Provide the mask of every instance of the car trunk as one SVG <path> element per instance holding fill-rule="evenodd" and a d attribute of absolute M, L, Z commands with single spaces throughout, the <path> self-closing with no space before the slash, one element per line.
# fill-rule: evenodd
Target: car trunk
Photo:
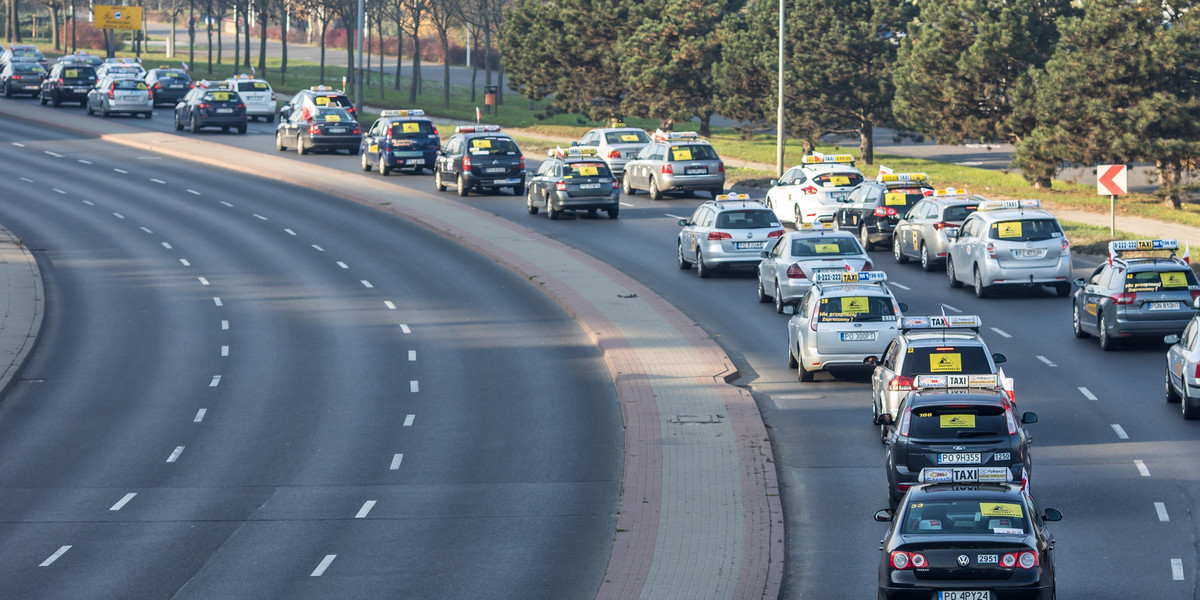
<path fill-rule="evenodd" d="M 823 353 L 850 354 L 880 354 L 894 334 L 895 314 L 891 297 L 862 294 L 822 298 L 816 315 L 817 349 Z M 892 328 L 890 336 L 885 326 L 890 324 Z M 891 322 L 884 321 L 890 317 Z"/>
<path fill-rule="evenodd" d="M 927 562 L 927 567 L 915 570 L 916 579 L 924 581 L 951 580 L 956 581 L 985 580 L 1005 580 L 1011 578 L 1017 567 L 1002 567 L 998 559 L 1008 553 L 1016 553 L 1032 550 L 1020 542 L 1024 536 L 1008 535 L 997 535 L 995 540 L 951 541 L 938 541 L 936 536 L 928 536 L 913 536 L 911 545 L 902 546 L 897 549 L 923 553 Z M 965 568 L 958 563 L 960 556 L 967 556 L 969 563 Z M 986 557 L 987 562 L 981 564 L 980 556 Z M 995 557 L 998 562 L 990 563 L 991 557 Z"/>

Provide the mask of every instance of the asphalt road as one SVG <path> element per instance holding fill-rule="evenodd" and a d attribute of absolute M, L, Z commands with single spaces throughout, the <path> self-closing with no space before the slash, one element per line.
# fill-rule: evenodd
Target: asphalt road
<path fill-rule="evenodd" d="M 1200 424 L 1182 421 L 1176 406 L 1163 402 L 1162 387 L 1165 347 L 1159 343 L 1136 344 L 1117 352 L 1102 352 L 1095 341 L 1072 338 L 1069 301 L 1044 290 L 1015 290 L 987 300 L 948 287 L 943 273 L 924 273 L 915 265 L 895 265 L 887 252 L 874 252 L 876 266 L 887 270 L 900 301 L 910 304 L 910 315 L 947 311 L 981 315 L 991 350 L 1008 354 L 1005 372 L 1014 379 L 1020 409 L 1038 412 L 1042 422 L 1029 426 L 1035 438 L 1032 488 L 1041 505 L 1061 508 L 1067 518 L 1054 526 L 1060 599 L 1125 599 L 1150 593 L 1157 598 L 1196 598 L 1198 555 L 1192 515 L 1198 511 L 1200 467 L 1192 457 L 1200 450 Z M 833 379 L 823 374 L 815 383 L 801 384 L 786 366 L 786 319 L 754 301 L 755 285 L 751 275 L 733 273 L 702 281 L 691 271 L 678 271 L 674 262 L 676 218 L 688 215 L 701 199 L 676 197 L 652 203 L 644 194 L 625 198 L 620 219 L 571 217 L 558 221 L 525 214 L 524 199 L 506 195 L 472 196 L 464 200 L 584 250 L 642 281 L 688 314 L 722 345 L 743 373 L 739 382 L 754 393 L 771 433 L 777 459 L 788 526 L 786 598 L 859 598 L 872 596 L 884 527 L 870 516 L 886 504 L 886 482 L 877 430 L 870 422 L 869 385 L 866 378 Z M 338 167 L 357 176 L 380 177 L 359 172 L 357 157 L 338 155 L 291 155 L 295 161 Z M 274 152 L 268 135 L 213 135 L 205 139 Z M 392 175 L 398 193 L 432 191 L 431 176 Z M 166 130 L 170 115 L 162 109 L 153 121 L 137 120 L 130 124 Z M 271 131 L 271 126 L 259 123 L 251 129 Z"/>
<path fill-rule="evenodd" d="M 559 306 L 502 267 L 401 219 L 323 194 L 208 168 L 12 121 L 0 122 L 0 219 L 39 257 L 49 304 L 42 336 L 19 382 L 0 406 L 0 537 L 2 596 L 13 598 L 265 598 L 402 597 L 425 598 L 590 598 L 598 590 L 611 548 L 622 466 L 621 414 L 612 382 L 597 350 Z"/>

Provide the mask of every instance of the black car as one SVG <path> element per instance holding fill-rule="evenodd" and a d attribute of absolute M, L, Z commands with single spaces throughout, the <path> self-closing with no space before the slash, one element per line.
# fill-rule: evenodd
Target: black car
<path fill-rule="evenodd" d="M 35 45 L 23 45 L 13 44 L 10 48 L 0 53 L 0 67 L 13 62 L 35 62 L 45 69 L 48 68 L 48 61 Z"/>
<path fill-rule="evenodd" d="M 191 90 L 193 86 L 189 73 L 182 69 L 175 69 L 162 67 L 147 71 L 144 80 L 154 94 L 154 105 L 165 104 L 176 104 Z"/>
<path fill-rule="evenodd" d="M 362 128 L 349 111 L 338 106 L 325 106 L 313 109 L 306 107 L 291 113 L 288 118 L 277 123 L 276 138 L 276 147 L 280 152 L 294 146 L 300 155 L 305 155 L 311 150 L 329 150 L 335 152 L 343 149 L 349 154 L 358 153 L 362 140 Z"/>
<path fill-rule="evenodd" d="M 557 219 L 565 211 L 587 210 L 590 216 L 595 216 L 598 210 L 605 210 L 609 218 L 614 219 L 619 215 L 619 190 L 617 182 L 605 162 L 599 158 L 595 147 L 572 147 L 568 149 L 559 148 L 549 151 L 548 157 L 529 181 L 526 201 L 528 213 L 536 215 L 543 207 L 550 219 Z"/>
<path fill-rule="evenodd" d="M 0 84 L 3 88 L 4 97 L 8 98 L 14 95 L 28 95 L 32 97 L 39 95 L 41 82 L 46 73 L 45 69 L 36 62 L 10 62 L 0 69 Z"/>
<path fill-rule="evenodd" d="M 312 110 L 324 107 L 341 107 L 357 118 L 357 110 L 352 100 L 343 92 L 329 86 L 319 85 L 298 91 L 284 106 L 280 107 L 278 115 L 280 121 L 290 118 L 292 114 L 307 109 Z"/>
<path fill-rule="evenodd" d="M 508 187 L 518 196 L 525 196 L 525 158 L 514 140 L 506 134 L 500 132 L 498 125 L 458 126 L 456 132 L 446 143 L 437 160 L 435 170 L 435 188 L 440 192 L 446 189 L 447 181 L 453 181 L 459 196 L 467 196 L 471 190 L 483 190 L 494 193 L 501 188 Z"/>
<path fill-rule="evenodd" d="M 247 130 L 247 118 L 246 107 L 237 92 L 228 89 L 197 87 L 189 91 L 174 108 L 174 126 L 177 131 L 188 127 L 192 133 L 197 133 L 204 127 L 219 127 L 226 133 L 235 128 L 239 134 L 245 134 Z"/>
<path fill-rule="evenodd" d="M 1027 599 L 1051 600 L 1056 597 L 1053 551 L 1055 540 L 1045 524 L 1063 518 L 1058 510 L 1048 507 L 1043 514 L 1031 496 L 1017 484 L 982 484 L 976 485 L 925 484 L 912 487 L 897 510 L 885 509 L 875 513 L 875 521 L 894 523 L 880 545 L 882 553 L 878 574 L 878 599 L 883 600 L 1007 600 Z"/>
<path fill-rule="evenodd" d="M 98 56 L 81 50 L 73 54 L 69 54 L 61 56 L 57 59 L 56 63 L 69 63 L 87 65 L 96 68 L 105 63 L 104 60 Z"/>
<path fill-rule="evenodd" d="M 1029 449 L 1030 437 L 1022 425 L 1038 422 L 1037 413 L 1027 412 L 1017 419 L 1015 406 L 1008 395 L 999 389 L 998 377 L 993 374 L 975 375 L 924 375 L 916 377 L 916 389 L 908 394 L 898 406 L 898 423 L 891 423 L 891 414 L 881 415 L 889 431 L 885 437 L 887 474 L 890 501 L 895 506 L 909 487 L 921 481 L 942 481 L 950 483 L 1007 482 L 1017 481 L 1027 485 L 1031 462 Z"/>
<path fill-rule="evenodd" d="M 928 176 L 922 173 L 910 173 L 896 174 L 890 173 L 878 175 L 877 180 L 860 183 L 843 199 L 838 201 L 844 205 L 834 214 L 834 221 L 839 229 L 857 231 L 861 245 L 868 251 L 877 243 L 886 243 L 890 245 L 892 234 L 898 222 L 906 216 L 910 207 L 934 192 L 928 181 Z"/>
<path fill-rule="evenodd" d="M 429 119 L 424 117 L 424 111 L 418 109 L 381 111 L 381 118 L 376 121 L 362 138 L 361 161 L 363 171 L 370 171 L 374 165 L 380 174 L 386 176 L 394 169 L 409 168 L 419 173 L 424 168 L 433 170 L 441 144 L 437 129 Z"/>
<path fill-rule="evenodd" d="M 48 102 L 56 107 L 65 102 L 77 102 L 82 106 L 86 104 L 88 94 L 97 82 L 97 77 L 94 67 L 74 62 L 59 62 L 52 67 L 47 75 L 40 83 L 40 102 L 43 106 Z"/>

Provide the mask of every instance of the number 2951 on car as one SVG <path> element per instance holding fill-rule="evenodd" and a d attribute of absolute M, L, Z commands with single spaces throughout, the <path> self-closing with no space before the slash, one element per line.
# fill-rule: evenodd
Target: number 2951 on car
<path fill-rule="evenodd" d="M 938 600 L 991 600 L 990 592 L 986 591 L 940 591 L 937 597 Z"/>

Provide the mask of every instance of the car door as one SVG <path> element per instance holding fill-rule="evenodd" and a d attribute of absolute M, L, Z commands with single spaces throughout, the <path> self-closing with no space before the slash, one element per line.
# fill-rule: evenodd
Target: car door
<path fill-rule="evenodd" d="M 1103 299 L 1107 298 L 1108 292 L 1108 285 L 1114 270 L 1112 266 L 1107 264 L 1102 264 L 1089 276 L 1082 291 L 1082 305 L 1080 309 L 1079 316 L 1081 327 L 1088 331 L 1098 331 L 1098 314 L 1100 310 L 1100 305 Z"/>
<path fill-rule="evenodd" d="M 530 182 L 528 193 L 532 198 L 543 198 L 546 191 L 546 184 L 547 178 L 552 171 L 555 161 L 551 160 L 545 160 L 539 167 Z"/>
<path fill-rule="evenodd" d="M 955 265 L 955 277 L 962 281 L 962 273 L 971 274 L 970 259 L 971 248 L 975 242 L 976 235 L 980 228 L 980 220 L 973 216 L 967 218 L 960 229 L 958 237 L 953 240 L 948 249 L 948 257 Z"/>
<path fill-rule="evenodd" d="M 767 195 L 769 204 L 779 219 L 792 221 L 795 213 L 794 206 L 790 193 L 790 189 L 798 171 L 796 167 L 785 172 L 779 179 L 774 186 L 769 189 Z"/>
<path fill-rule="evenodd" d="M 905 254 L 915 257 L 919 256 L 919 250 L 923 237 L 928 234 L 932 227 L 932 223 L 936 221 L 939 210 L 937 205 L 931 201 L 920 201 L 906 216 L 904 220 L 904 234 L 901 238 L 901 248 Z"/>
<path fill-rule="evenodd" d="M 379 153 L 379 146 L 383 140 L 381 134 L 383 121 L 377 119 L 368 130 L 360 142 L 360 154 L 364 157 L 362 161 L 369 165 L 378 163 Z"/>
<path fill-rule="evenodd" d="M 1172 345 L 1167 351 L 1167 367 L 1172 385 L 1177 379 L 1181 390 L 1186 392 L 1184 373 L 1186 362 L 1186 354 L 1188 350 L 1194 349 L 1194 345 L 1197 335 L 1197 320 L 1193 319 L 1184 330 L 1178 343 Z"/>
<path fill-rule="evenodd" d="M 851 229 L 853 221 L 852 214 L 855 206 L 860 203 L 865 190 L 865 184 L 856 187 L 848 194 L 843 205 L 837 212 L 835 218 L 835 223 L 839 229 Z"/>
<path fill-rule="evenodd" d="M 773 290 L 773 283 L 776 270 L 776 265 L 780 257 L 780 253 L 788 242 L 786 236 L 781 236 L 774 241 L 774 244 L 764 251 L 766 255 L 758 266 L 758 276 L 764 290 Z"/>
<path fill-rule="evenodd" d="M 897 337 L 891 341 L 883 353 L 883 358 L 873 371 L 872 376 L 872 389 L 873 403 L 877 414 L 882 415 L 885 411 L 882 398 L 883 392 L 896 373 L 897 363 L 901 345 L 902 345 Z"/>

